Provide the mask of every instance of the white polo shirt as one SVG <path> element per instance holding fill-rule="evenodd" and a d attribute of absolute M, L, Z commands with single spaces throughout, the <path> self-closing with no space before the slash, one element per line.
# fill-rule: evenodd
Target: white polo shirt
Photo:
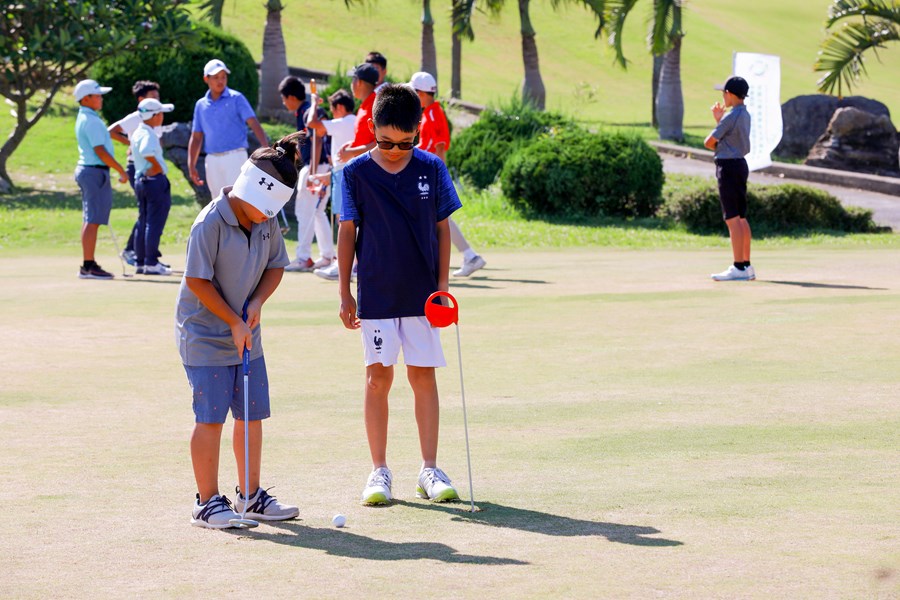
<path fill-rule="evenodd" d="M 240 315 L 245 302 L 256 289 L 265 270 L 286 267 L 290 262 L 277 219 L 270 219 L 260 224 L 253 224 L 249 239 L 242 229 L 227 199 L 231 186 L 223 188 L 223 193 L 202 210 L 192 226 L 187 245 L 187 258 L 176 306 L 176 341 L 183 364 L 190 366 L 226 366 L 240 364 L 242 358 L 233 342 L 230 327 L 206 308 L 187 286 L 185 278 L 190 277 L 210 280 L 235 313 Z M 260 325 L 253 329 L 251 361 L 263 355 Z"/>

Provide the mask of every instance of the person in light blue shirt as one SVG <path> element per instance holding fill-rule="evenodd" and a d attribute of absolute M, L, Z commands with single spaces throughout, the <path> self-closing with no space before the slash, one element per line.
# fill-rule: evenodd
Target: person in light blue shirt
<path fill-rule="evenodd" d="M 80 106 L 75 125 L 75 134 L 79 150 L 79 157 L 75 172 L 75 179 L 81 189 L 83 208 L 83 224 L 81 232 L 83 263 L 79 270 L 79 279 L 112 279 L 113 275 L 100 267 L 94 259 L 99 225 L 108 225 L 112 204 L 111 168 L 119 172 L 119 183 L 126 183 L 128 179 L 126 171 L 114 158 L 112 141 L 108 131 L 98 113 L 103 105 L 103 96 L 113 88 L 100 86 L 95 80 L 83 80 L 76 85 L 74 95 Z"/>
<path fill-rule="evenodd" d="M 138 224 L 135 239 L 136 267 L 138 274 L 153 275 L 171 275 L 170 268 L 159 263 L 159 243 L 171 206 L 171 189 L 161 145 L 155 128 L 162 125 L 164 113 L 174 111 L 174 105 L 161 103 L 157 98 L 146 98 L 139 103 L 138 112 L 142 121 L 131 137 L 131 153 L 134 161 L 135 173 L 135 192 L 138 202 Z"/>
<path fill-rule="evenodd" d="M 252 108 L 244 95 L 227 87 L 229 70 L 220 59 L 212 59 L 204 66 L 204 80 L 209 88 L 208 92 L 195 103 L 191 135 L 188 148 L 189 174 L 195 185 L 200 186 L 206 183 L 213 198 L 218 196 L 222 188 L 233 184 L 247 158 L 247 126 L 253 131 L 262 147 L 268 146 L 268 140 Z M 205 153 L 205 181 L 201 179 L 196 167 L 201 151 Z"/>

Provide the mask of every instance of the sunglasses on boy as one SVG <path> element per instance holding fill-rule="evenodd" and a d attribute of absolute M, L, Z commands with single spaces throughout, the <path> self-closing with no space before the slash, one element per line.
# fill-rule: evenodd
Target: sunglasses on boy
<path fill-rule="evenodd" d="M 417 144 L 418 134 L 415 141 L 409 142 L 400 142 L 398 143 L 380 140 L 377 139 L 375 140 L 378 147 L 383 150 L 390 150 L 396 147 L 400 150 L 405 151 L 411 150 Z"/>

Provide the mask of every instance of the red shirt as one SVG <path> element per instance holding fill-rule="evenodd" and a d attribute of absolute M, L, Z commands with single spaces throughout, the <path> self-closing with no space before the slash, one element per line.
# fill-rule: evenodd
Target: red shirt
<path fill-rule="evenodd" d="M 354 133 L 354 138 L 351 144 L 352 147 L 364 146 L 374 142 L 375 138 L 374 134 L 370 130 L 368 122 L 371 118 L 376 95 L 373 91 L 362 103 L 358 110 Z"/>
<path fill-rule="evenodd" d="M 423 110 L 419 131 L 419 143 L 417 147 L 422 150 L 433 153 L 435 153 L 436 145 L 442 142 L 445 144 L 445 151 L 449 150 L 450 144 L 450 133 L 448 123 L 442 108 L 438 102 L 434 102 Z"/>

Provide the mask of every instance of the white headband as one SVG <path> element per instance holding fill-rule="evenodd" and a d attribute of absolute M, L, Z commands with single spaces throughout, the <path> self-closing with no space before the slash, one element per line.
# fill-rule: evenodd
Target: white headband
<path fill-rule="evenodd" d="M 247 160 L 243 165 L 240 174 L 234 184 L 232 192 L 242 200 L 252 205 L 269 218 L 274 217 L 290 199 L 294 189 L 282 183 Z"/>

